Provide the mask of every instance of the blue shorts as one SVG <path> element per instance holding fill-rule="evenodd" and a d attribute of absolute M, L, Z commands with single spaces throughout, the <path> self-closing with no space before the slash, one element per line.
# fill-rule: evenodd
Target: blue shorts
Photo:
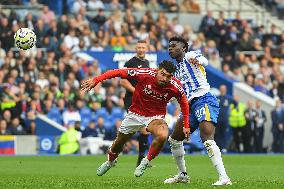
<path fill-rule="evenodd" d="M 193 99 L 192 98 L 190 105 L 190 123 L 191 131 L 193 131 L 197 129 L 202 121 L 208 121 L 213 122 L 214 125 L 218 124 L 217 123 L 219 112 L 219 103 L 216 97 L 209 92 L 204 95 Z"/>

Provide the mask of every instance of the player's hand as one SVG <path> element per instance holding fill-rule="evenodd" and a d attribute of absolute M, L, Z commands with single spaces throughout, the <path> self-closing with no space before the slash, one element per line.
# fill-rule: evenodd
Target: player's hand
<path fill-rule="evenodd" d="M 81 89 L 83 92 L 87 92 L 89 91 L 97 85 L 99 83 L 95 82 L 96 81 L 92 78 L 84 80 L 81 82 Z"/>
<path fill-rule="evenodd" d="M 189 141 L 190 132 L 190 128 L 183 128 L 183 132 L 187 141 Z"/>
<path fill-rule="evenodd" d="M 199 61 L 198 60 L 193 58 L 189 58 L 189 62 L 192 64 L 199 64 Z"/>

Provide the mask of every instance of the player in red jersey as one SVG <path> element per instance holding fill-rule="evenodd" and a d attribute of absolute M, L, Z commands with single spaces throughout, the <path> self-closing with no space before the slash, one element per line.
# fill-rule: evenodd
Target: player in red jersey
<path fill-rule="evenodd" d="M 89 91 L 99 83 L 107 79 L 118 77 L 137 80 L 137 84 L 133 96 L 133 100 L 128 113 L 124 119 L 120 128 L 117 136 L 108 153 L 108 160 L 97 169 L 97 175 L 101 176 L 107 172 L 112 167 L 113 167 L 119 154 L 122 150 L 124 145 L 132 136 L 135 132 L 139 131 L 142 127 L 146 127 L 147 131 L 153 134 L 154 138 L 149 150 L 148 154 L 141 162 L 134 172 L 135 176 L 139 177 L 142 176 L 146 169 L 149 162 L 159 154 L 168 136 L 168 127 L 164 119 L 165 117 L 167 104 L 173 96 L 176 98 L 180 104 L 183 115 L 185 137 L 188 138 L 190 130 L 189 127 L 189 105 L 181 84 L 173 75 L 176 69 L 174 64 L 169 61 L 162 61 L 160 64 L 158 69 L 120 69 L 108 71 L 105 73 L 97 77 L 83 81 L 81 87 L 82 91 Z"/>

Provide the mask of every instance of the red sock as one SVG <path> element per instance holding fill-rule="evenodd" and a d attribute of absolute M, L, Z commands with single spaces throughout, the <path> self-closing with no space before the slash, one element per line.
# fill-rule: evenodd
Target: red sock
<path fill-rule="evenodd" d="M 160 152 L 161 150 L 160 148 L 159 150 L 155 148 L 151 145 L 149 151 L 148 152 L 147 159 L 150 161 L 156 157 L 156 155 L 157 157 Z"/>
<path fill-rule="evenodd" d="M 119 153 L 114 153 L 110 151 L 112 150 L 109 150 L 108 155 L 108 161 L 112 162 L 118 157 Z"/>

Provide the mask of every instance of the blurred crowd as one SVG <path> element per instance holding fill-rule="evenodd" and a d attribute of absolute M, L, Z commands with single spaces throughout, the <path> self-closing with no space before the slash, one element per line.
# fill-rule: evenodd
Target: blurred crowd
<path fill-rule="evenodd" d="M 264 26 L 255 26 L 253 21 L 244 19 L 241 18 L 240 12 L 236 12 L 235 19 L 224 19 L 224 13 L 220 12 L 219 17 L 215 19 L 212 15 L 212 12 L 209 11 L 207 15 L 203 18 L 198 35 L 199 40 L 194 40 L 191 49 L 195 50 L 200 49 L 209 59 L 210 64 L 221 70 L 230 78 L 237 81 L 245 82 L 254 89 L 270 96 L 276 99 L 284 100 L 284 80 L 283 76 L 284 72 L 284 31 L 278 33 L 275 25 L 271 26 L 270 31 L 266 32 Z M 218 58 L 220 55 L 222 58 Z"/>
<path fill-rule="evenodd" d="M 284 19 L 284 1 L 282 0 L 253 0 L 257 3 L 263 6 L 268 10 L 272 12 L 274 14 L 279 15 L 277 16 L 281 19 Z"/>
<path fill-rule="evenodd" d="M 245 103 L 241 102 L 239 96 L 230 97 L 227 93 L 227 89 L 225 85 L 221 85 L 219 91 L 220 89 L 220 94 L 218 97 L 220 104 L 220 115 L 224 116 L 219 116 L 215 134 L 215 140 L 216 142 L 223 152 L 232 151 L 230 152 L 245 153 L 262 153 L 272 151 L 277 153 L 281 152 L 282 154 L 284 151 L 284 108 L 280 99 L 276 101 L 276 106 L 271 112 L 272 126 L 270 131 L 273 135 L 272 146 L 267 148 L 263 148 L 263 144 L 265 129 L 265 123 L 266 125 L 268 114 L 267 116 L 262 106 L 261 101 L 257 100 L 254 102 L 251 98 Z"/>
<path fill-rule="evenodd" d="M 99 51 L 134 51 L 137 40 L 144 40 L 148 42 L 150 51 L 166 51 L 168 46 L 168 39 L 175 35 L 180 35 L 187 39 L 191 50 L 200 50 L 208 58 L 211 65 L 222 71 L 230 78 L 238 81 L 245 82 L 256 90 L 264 93 L 276 99 L 284 100 L 284 32 L 280 33 L 273 24 L 268 32 L 263 26 L 255 25 L 254 21 L 241 18 L 241 12 L 237 12 L 234 18 L 225 18 L 224 12 L 220 12 L 218 17 L 213 17 L 211 10 L 204 16 L 198 31 L 193 31 L 190 25 L 180 25 L 178 17 L 168 18 L 166 12 L 189 12 L 200 13 L 200 8 L 197 2 L 193 0 L 183 0 L 180 5 L 174 0 L 125 1 L 113 0 L 108 1 L 92 0 L 87 1 L 79 0 L 67 1 L 62 1 L 64 10 L 62 15 L 57 14 L 47 6 L 42 5 L 40 14 L 27 13 L 23 18 L 14 10 L 7 14 L 0 10 L 0 37 L 1 129 L 1 134 L 34 134 L 36 125 L 35 118 L 37 113 L 42 113 L 60 124 L 66 125 L 71 121 L 75 121 L 77 130 L 83 130 L 87 128 L 96 128 L 91 135 L 98 136 L 111 140 L 115 137 L 116 125 L 123 119 L 125 90 L 119 85 L 119 79 L 113 79 L 96 87 L 91 94 L 82 94 L 79 89 L 79 84 L 82 79 L 100 74 L 102 72 L 97 61 L 89 62 L 77 56 L 77 52 L 86 50 Z M 28 27 L 34 30 L 37 36 L 37 49 L 27 52 L 15 50 L 13 36 L 20 27 Z M 179 110 L 174 107 L 167 116 L 171 127 L 179 114 Z M 44 2 L 39 0 L 17 1 L 18 4 L 33 5 Z M 155 19 L 147 7 L 157 7 L 158 15 Z M 144 11 L 141 19 L 136 18 L 132 11 Z M 97 14 L 92 16 L 87 15 L 87 10 L 97 10 Z M 106 11 L 111 11 L 111 15 L 107 16 Z M 6 1 L 8 5 L 13 1 Z"/>
<path fill-rule="evenodd" d="M 3 0 L 3 4 L 10 5 L 22 5 L 35 6 L 40 5 L 41 2 L 43 4 L 54 3 L 58 5 L 55 9 L 57 14 L 66 13 L 76 13 L 82 8 L 92 11 L 93 10 L 103 9 L 109 11 L 113 11 L 118 9 L 123 10 L 127 9 L 131 9 L 135 11 L 144 11 L 148 10 L 155 11 L 160 11 L 162 10 L 168 12 L 185 12 L 200 13 L 200 6 L 197 0 L 184 0 L 180 1 L 174 0 L 56 0 L 56 2 L 48 0 Z"/>

